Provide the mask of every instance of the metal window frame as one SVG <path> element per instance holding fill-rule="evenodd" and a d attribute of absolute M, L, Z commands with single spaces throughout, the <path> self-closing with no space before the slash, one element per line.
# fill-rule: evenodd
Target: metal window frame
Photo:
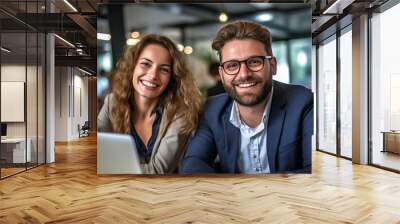
<path fill-rule="evenodd" d="M 340 61 L 340 37 L 352 29 L 349 29 L 352 24 L 349 20 L 350 17 L 345 17 L 344 20 L 348 20 L 339 25 L 340 21 L 333 25 L 329 29 L 335 28 L 335 32 L 330 35 L 325 36 L 323 39 L 319 40 L 316 46 L 316 108 L 316 142 L 316 151 L 322 152 L 331 155 L 348 160 L 352 161 L 352 158 L 342 155 L 341 144 L 341 128 L 340 105 L 341 101 L 340 92 L 341 68 Z M 319 120 L 320 122 L 319 115 L 320 105 L 319 100 L 319 96 L 318 92 L 320 83 L 319 78 L 319 52 L 318 50 L 321 44 L 330 42 L 331 41 L 336 41 L 336 61 L 335 59 L 336 67 L 336 152 L 334 153 L 330 152 L 319 147 Z"/>
<path fill-rule="evenodd" d="M 368 135 L 368 165 L 385 170 L 397 173 L 400 173 L 400 170 L 392 168 L 379 164 L 373 162 L 373 155 L 372 120 L 372 71 L 372 21 L 374 13 L 381 14 L 395 6 L 399 4 L 400 0 L 389 0 L 373 10 L 368 12 L 368 18 L 367 23 L 368 28 L 367 33 L 368 33 L 367 37 L 368 51 L 367 57 L 368 65 L 367 73 L 368 91 L 368 99 L 367 103 L 368 111 L 368 123 L 367 127 Z"/>

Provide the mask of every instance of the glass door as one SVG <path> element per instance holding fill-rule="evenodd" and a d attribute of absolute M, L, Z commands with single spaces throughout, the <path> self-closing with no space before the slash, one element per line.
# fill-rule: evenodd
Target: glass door
<path fill-rule="evenodd" d="M 27 131 L 26 118 L 26 80 L 27 70 L 26 59 L 27 61 L 26 35 L 25 31 L 20 32 L 2 32 L 1 37 L 1 44 L 2 48 L 1 53 L 1 104 L 0 108 L 1 112 L 2 133 L 1 148 L 1 178 L 26 170 L 26 162 L 30 160 L 31 152 L 26 150 L 27 146 L 26 135 Z"/>
<path fill-rule="evenodd" d="M 334 154 L 336 154 L 336 131 L 336 98 L 337 94 L 336 87 L 336 35 L 333 35 L 324 42 L 320 44 L 317 51 L 318 57 L 318 70 L 317 77 L 318 87 L 317 85 L 318 97 L 317 101 L 318 107 L 318 122 L 317 126 L 318 130 L 317 145 L 317 149 L 323 151 Z"/>
<path fill-rule="evenodd" d="M 14 18 L 11 14 L 0 12 L 0 42 L 1 50 L 0 65 L 1 97 L 0 102 L 1 133 L 2 137 L 0 147 L 0 179 L 27 170 L 45 162 L 45 61 L 46 57 L 45 46 L 45 35 L 35 28 L 21 21 L 28 21 L 26 16 L 45 12 L 43 6 L 46 2 L 44 1 L 9 1 L 0 3 L 0 7 L 10 8 L 16 10 L 17 14 Z M 32 16 L 34 20 L 38 16 Z"/>
<path fill-rule="evenodd" d="M 381 13 L 374 14 L 371 20 L 371 80 L 370 119 L 371 123 L 370 135 L 372 142 L 371 159 L 371 163 L 375 165 L 394 170 L 400 171 L 400 102 L 399 98 L 400 94 L 400 64 L 398 60 L 398 55 L 400 51 L 400 46 L 398 42 L 400 38 L 400 33 L 393 27 L 397 27 L 400 16 L 400 4 L 398 4 Z"/>
<path fill-rule="evenodd" d="M 352 158 L 352 34 L 351 25 L 341 31 L 341 35 L 339 39 L 340 43 L 340 107 L 340 156 L 348 158 Z"/>

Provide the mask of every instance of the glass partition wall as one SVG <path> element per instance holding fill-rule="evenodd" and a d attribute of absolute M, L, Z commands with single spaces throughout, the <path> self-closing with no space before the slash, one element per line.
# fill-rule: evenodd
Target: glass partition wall
<path fill-rule="evenodd" d="M 26 170 L 26 158 L 30 156 L 30 150 L 26 155 L 26 148 L 30 146 L 26 144 L 26 111 L 25 100 L 27 67 L 26 64 L 27 53 L 26 48 L 26 32 L 13 32 L 8 33 L 2 32 L 1 37 L 1 44 L 2 48 L 1 57 L 1 107 L 0 105 L 1 113 L 2 134 L 1 145 L 1 177 L 7 176 Z"/>
<path fill-rule="evenodd" d="M 317 108 L 317 150 L 349 159 L 352 158 L 352 67 L 352 43 L 351 24 L 318 44 L 317 49 Z"/>
<path fill-rule="evenodd" d="M 400 65 L 397 58 L 400 47 L 398 43 L 400 33 L 392 27 L 397 27 L 397 21 L 400 21 L 400 5 L 394 1 L 389 1 L 373 11 L 369 19 L 369 28 L 368 37 L 370 41 L 368 47 L 369 60 L 368 107 L 369 125 L 368 164 L 400 173 L 400 102 L 399 98 L 400 92 Z M 317 44 L 317 72 L 316 76 L 317 84 L 317 150 L 332 154 L 352 160 L 352 48 L 352 42 L 357 40 L 352 40 L 352 29 L 351 24 L 338 32 L 333 36 Z"/>
<path fill-rule="evenodd" d="M 18 13 L 15 15 L 9 13 L 1 7 L 4 3 L 0 3 L 0 44 L 1 48 L 0 65 L 1 97 L 0 101 L 1 121 L 0 168 L 0 179 L 18 173 L 45 163 L 45 50 L 45 34 L 23 22 L 19 18 L 27 13 Z M 34 13 L 39 12 L 39 7 L 40 1 L 31 2 L 21 1 L 18 4 L 18 9 L 22 12 Z"/>
<path fill-rule="evenodd" d="M 341 156 L 351 159 L 352 157 L 352 38 L 351 25 L 343 30 L 340 37 L 339 61 L 340 67 L 340 92 L 340 132 L 340 152 Z"/>
<path fill-rule="evenodd" d="M 371 21 L 371 75 L 370 120 L 370 136 L 372 144 L 370 151 L 370 162 L 374 165 L 397 171 L 400 171 L 400 102 L 399 98 L 400 92 L 400 65 L 398 61 L 398 55 L 400 48 L 398 41 L 400 37 L 400 33 L 394 28 L 400 20 L 400 4 L 398 4 L 380 13 L 373 14 Z"/>
<path fill-rule="evenodd" d="M 317 88 L 318 94 L 318 122 L 317 126 L 318 130 L 317 139 L 317 149 L 333 154 L 336 154 L 337 143 L 336 132 L 337 134 L 336 123 L 336 76 L 337 78 L 336 69 L 336 36 L 334 35 L 319 45 L 317 50 L 318 56 L 318 72 L 317 76 L 318 80 L 318 84 Z"/>

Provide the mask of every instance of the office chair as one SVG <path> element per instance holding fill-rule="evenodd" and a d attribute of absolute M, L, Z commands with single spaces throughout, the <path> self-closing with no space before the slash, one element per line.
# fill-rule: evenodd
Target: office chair
<path fill-rule="evenodd" d="M 89 135 L 89 131 L 90 127 L 89 121 L 85 121 L 84 126 L 83 124 L 81 128 L 79 124 L 78 123 L 79 138 L 82 137 L 87 137 Z"/>

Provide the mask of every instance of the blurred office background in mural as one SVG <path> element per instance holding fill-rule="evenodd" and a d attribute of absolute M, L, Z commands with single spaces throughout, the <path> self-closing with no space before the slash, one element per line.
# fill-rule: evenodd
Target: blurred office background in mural
<path fill-rule="evenodd" d="M 144 35 L 148 33 L 156 33 L 164 35 L 172 39 L 187 56 L 190 66 L 195 76 L 195 80 L 205 96 L 207 95 L 207 89 L 213 88 L 217 81 L 211 76 L 209 66 L 218 62 L 218 57 L 211 47 L 212 39 L 219 28 L 227 22 L 242 19 L 254 21 L 267 27 L 271 31 L 273 42 L 273 52 L 278 62 L 278 71 L 274 79 L 287 83 L 298 84 L 311 88 L 311 8 L 309 4 L 251 3 L 236 4 L 230 3 L 203 3 L 201 4 L 109 4 L 99 5 L 98 9 L 97 32 L 97 38 L 98 58 L 97 62 L 98 76 L 98 110 L 102 105 L 102 100 L 109 91 L 110 87 L 110 76 L 112 69 L 125 47 L 133 46 Z"/>

